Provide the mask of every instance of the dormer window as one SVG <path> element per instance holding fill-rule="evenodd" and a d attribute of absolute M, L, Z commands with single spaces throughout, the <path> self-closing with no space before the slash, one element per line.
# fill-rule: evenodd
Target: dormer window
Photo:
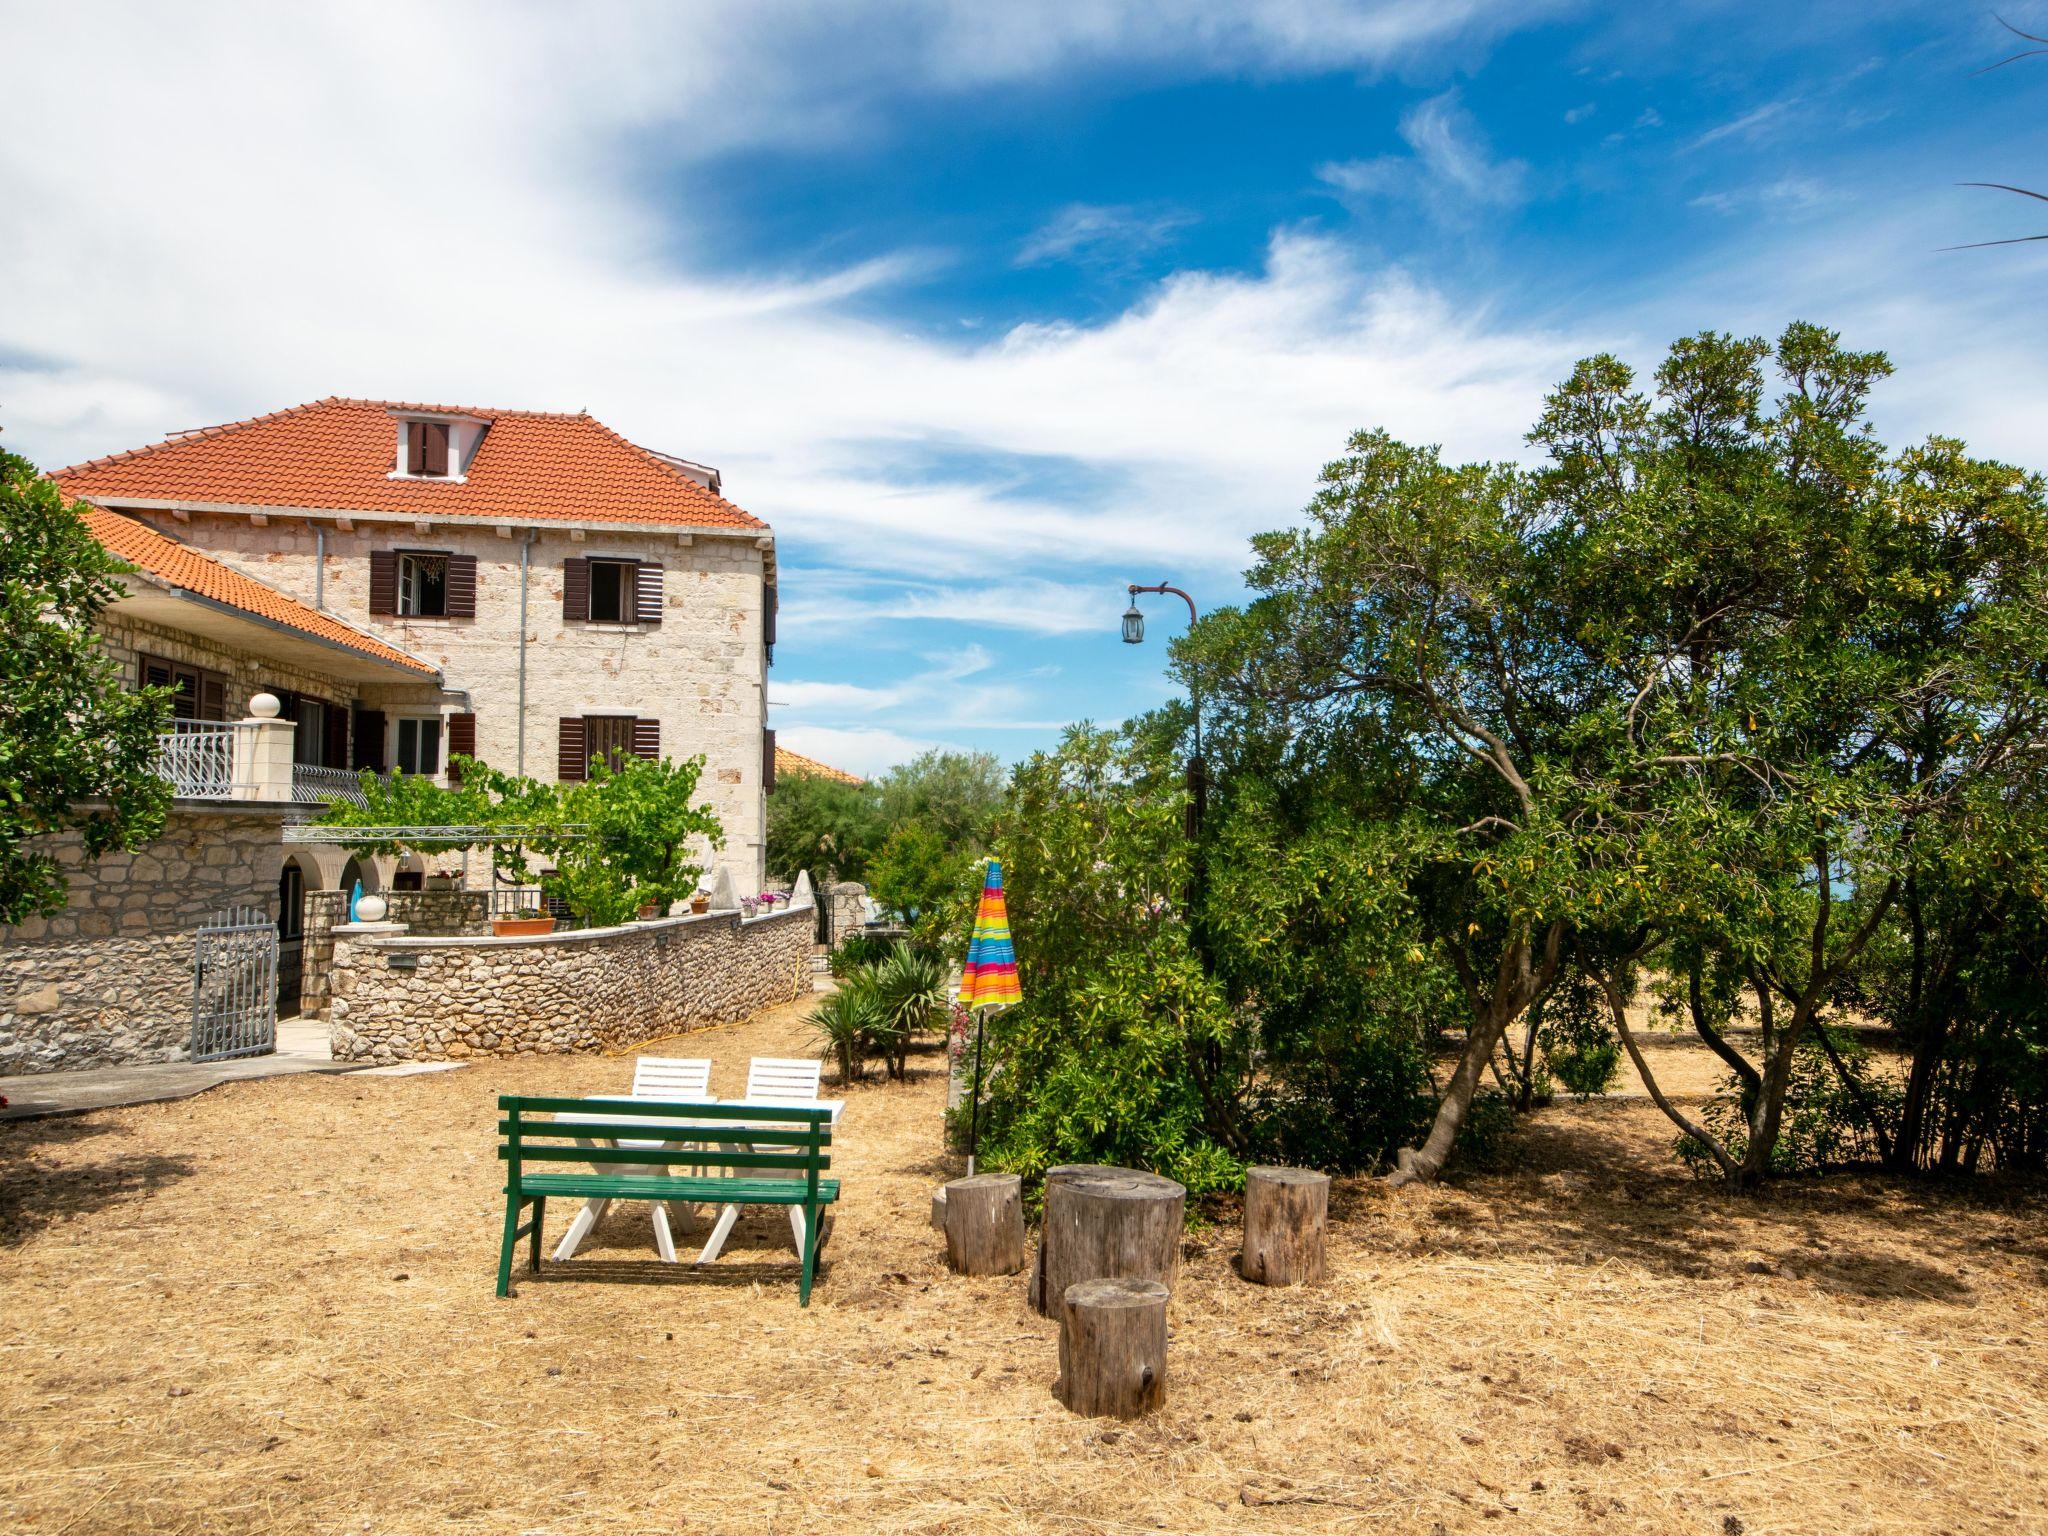
<path fill-rule="evenodd" d="M 423 477 L 445 477 L 448 473 L 450 428 L 448 422 L 412 421 L 407 424 L 407 463 L 410 474 Z"/>
<path fill-rule="evenodd" d="M 420 479 L 462 484 L 489 427 L 488 420 L 464 415 L 430 415 L 393 412 L 397 431 L 392 479 Z"/>

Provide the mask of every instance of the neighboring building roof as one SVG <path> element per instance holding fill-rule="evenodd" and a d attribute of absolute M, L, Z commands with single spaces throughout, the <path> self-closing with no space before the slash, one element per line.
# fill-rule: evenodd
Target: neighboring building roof
<path fill-rule="evenodd" d="M 777 776 L 813 776 L 856 785 L 864 783 L 862 778 L 807 757 L 778 745 L 775 751 L 775 769 Z"/>
<path fill-rule="evenodd" d="M 678 528 L 766 530 L 767 525 L 715 493 L 716 472 L 634 445 L 586 413 L 558 414 L 421 405 L 332 397 L 267 415 L 178 434 L 160 443 L 57 470 L 52 476 L 69 495 L 91 499 L 370 512 L 486 520 L 639 523 Z M 396 457 L 395 411 L 483 420 L 489 427 L 461 479 L 391 479 Z"/>
<path fill-rule="evenodd" d="M 218 604 L 301 633 L 435 678 L 438 669 L 331 615 L 315 609 L 133 519 L 89 505 L 81 509 L 88 528 L 110 552 L 165 583 Z"/>

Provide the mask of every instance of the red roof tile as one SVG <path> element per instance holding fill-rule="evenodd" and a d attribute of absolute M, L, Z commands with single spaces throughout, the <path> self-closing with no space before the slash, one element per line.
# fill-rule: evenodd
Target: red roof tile
<path fill-rule="evenodd" d="M 662 456 L 631 443 L 591 416 L 420 405 L 333 397 L 271 414 L 177 435 L 164 442 L 57 470 L 52 477 L 71 496 L 405 514 L 450 518 L 611 522 L 697 528 L 766 529 L 767 525 L 705 487 Z M 392 412 L 426 412 L 475 417 L 490 425 L 462 481 L 394 479 L 396 429 Z"/>
<path fill-rule="evenodd" d="M 308 635 L 434 677 L 438 669 L 328 614 L 320 612 L 133 519 L 89 505 L 81 510 L 89 530 L 112 553 L 175 587 Z"/>
<path fill-rule="evenodd" d="M 814 776 L 855 785 L 865 783 L 860 777 L 833 767 L 778 745 L 775 752 L 775 769 L 777 776 Z"/>

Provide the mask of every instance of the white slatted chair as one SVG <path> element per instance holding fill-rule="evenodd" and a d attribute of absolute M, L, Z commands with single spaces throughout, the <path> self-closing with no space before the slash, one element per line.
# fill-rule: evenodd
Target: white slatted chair
<path fill-rule="evenodd" d="M 641 1057 L 636 1058 L 631 1097 L 638 1099 L 670 1100 L 679 1102 L 708 1101 L 711 1060 L 702 1058 Z M 554 1254 L 557 1259 L 572 1257 L 576 1248 L 608 1210 L 610 1201 L 592 1200 L 573 1218 Z M 669 1208 L 665 1202 L 651 1202 L 651 1211 L 658 1253 L 665 1262 L 676 1262 Z M 663 1141 L 618 1138 L 616 1145 L 622 1148 L 661 1148 Z M 616 1170 L 622 1173 L 660 1174 L 665 1168 L 625 1166 Z"/>
<path fill-rule="evenodd" d="M 682 1101 L 705 1101 L 708 1096 L 712 1061 L 701 1058 L 673 1058 L 643 1056 L 636 1058 L 632 1097 Z"/>
<path fill-rule="evenodd" d="M 754 1058 L 750 1059 L 745 1099 L 777 1104 L 814 1102 L 818 1100 L 823 1060 L 815 1058 Z M 740 1212 L 738 1205 L 725 1206 L 697 1262 L 702 1265 L 716 1260 Z M 803 1213 L 799 1207 L 790 1207 L 791 1225 L 799 1254 L 803 1251 L 804 1238 Z M 758 1177 L 773 1177 L 776 1170 L 758 1170 Z"/>
<path fill-rule="evenodd" d="M 818 1099 L 823 1062 L 817 1058 L 794 1059 L 757 1057 L 750 1060 L 745 1098 L 771 1102 L 810 1102 Z"/>

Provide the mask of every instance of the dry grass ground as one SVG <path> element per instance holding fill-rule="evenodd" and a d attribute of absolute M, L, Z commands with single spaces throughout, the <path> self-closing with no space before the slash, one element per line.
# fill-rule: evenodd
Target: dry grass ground
<path fill-rule="evenodd" d="M 501 1202 L 491 1127 L 498 1092 L 621 1091 L 622 1061 L 553 1058 L 409 1078 L 307 1077 L 234 1085 L 190 1101 L 0 1127 L 0 1529 L 9 1532 L 907 1533 L 1242 1532 L 2015 1532 L 2048 1530 L 2048 1244 L 2038 1190 L 1948 1191 L 1839 1179 L 1738 1200 L 1684 1181 L 1657 1112 L 1639 1103 L 1558 1107 L 1533 1118 L 1520 1170 L 1393 1196 L 1364 1179 L 1336 1191 L 1329 1286 L 1267 1293 L 1235 1278 L 1228 1220 L 1193 1236 L 1175 1306 L 1168 1407 L 1137 1425 L 1075 1420 L 1050 1398 L 1055 1329 L 1024 1309 L 1021 1282 L 953 1278 L 925 1221 L 930 1187 L 952 1170 L 937 1150 L 940 1076 L 853 1091 L 837 1154 L 847 1190 L 814 1306 L 798 1310 L 781 1224 L 751 1216 L 718 1273 L 654 1274 L 644 1212 L 614 1213 L 579 1258 L 501 1302 L 491 1294 Z M 719 1062 L 714 1087 L 735 1085 L 748 1055 L 802 1046 L 798 1009 L 690 1039 Z"/>

